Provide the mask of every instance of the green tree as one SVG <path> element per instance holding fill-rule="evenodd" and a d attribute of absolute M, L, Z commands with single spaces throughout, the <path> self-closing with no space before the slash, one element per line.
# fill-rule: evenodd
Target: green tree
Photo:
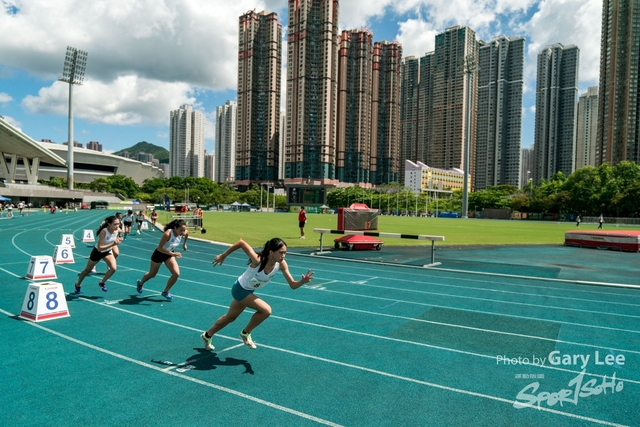
<path fill-rule="evenodd" d="M 140 192 L 140 189 L 133 179 L 130 178 L 123 175 L 117 175 L 117 174 L 106 178 L 109 186 L 108 191 L 114 193 L 118 193 L 123 195 L 126 197 L 131 198 L 135 197 L 136 194 Z"/>
<path fill-rule="evenodd" d="M 93 180 L 90 184 L 90 189 L 95 192 L 100 192 L 107 191 L 109 188 L 109 183 L 106 178 L 100 177 L 102 178 L 97 178 Z"/>
<path fill-rule="evenodd" d="M 67 188 L 67 181 L 65 178 L 59 177 L 55 177 L 51 176 L 49 180 L 49 181 L 40 180 L 40 182 L 44 183 L 47 185 L 58 188 Z"/>

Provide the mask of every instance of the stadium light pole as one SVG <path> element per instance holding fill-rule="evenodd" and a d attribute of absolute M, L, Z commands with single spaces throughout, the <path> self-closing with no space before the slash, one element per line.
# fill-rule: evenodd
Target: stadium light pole
<path fill-rule="evenodd" d="M 462 198 L 462 218 L 468 218 L 468 185 L 470 169 L 470 161 L 471 123 L 471 115 L 472 111 L 471 107 L 473 76 L 476 70 L 476 61 L 474 53 L 466 56 L 465 61 L 464 73 L 466 74 L 467 82 L 466 122 L 465 129 L 464 164 L 463 200 Z"/>
<path fill-rule="evenodd" d="M 73 173 L 74 169 L 73 158 L 74 139 L 73 134 L 73 104 L 72 99 L 73 89 L 73 85 L 81 85 L 83 81 L 86 68 L 87 56 L 87 52 L 68 46 L 64 62 L 63 75 L 59 80 L 69 84 L 68 130 L 68 152 L 67 161 L 68 165 L 67 169 L 67 186 L 69 190 L 73 190 Z"/>

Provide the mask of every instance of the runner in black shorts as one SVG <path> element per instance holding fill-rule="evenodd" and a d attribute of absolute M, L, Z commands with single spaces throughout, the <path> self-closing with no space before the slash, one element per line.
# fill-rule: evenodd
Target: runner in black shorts
<path fill-rule="evenodd" d="M 151 258 L 150 269 L 141 279 L 137 281 L 137 292 L 142 293 L 144 283 L 156 276 L 162 263 L 165 264 L 171 273 L 170 277 L 161 295 L 172 301 L 173 296 L 168 292 L 177 281 L 180 274 L 180 270 L 176 258 L 181 258 L 182 254 L 179 252 L 174 252 L 174 249 L 182 243 L 183 250 L 187 250 L 188 231 L 184 220 L 175 220 L 166 225 L 160 241 Z"/>
<path fill-rule="evenodd" d="M 107 292 L 106 282 L 115 272 L 117 267 L 115 256 L 113 250 L 121 243 L 122 239 L 118 236 L 118 232 L 120 223 L 118 219 L 114 216 L 109 216 L 103 222 L 97 231 L 98 241 L 92 251 L 85 267 L 83 271 L 80 272 L 78 280 L 75 284 L 75 294 L 81 294 L 81 284 L 84 279 L 92 270 L 99 261 L 103 259 L 107 265 L 108 269 L 99 285 L 104 292 Z"/>
<path fill-rule="evenodd" d="M 141 228 L 144 220 L 144 216 L 142 211 L 138 211 L 138 212 L 135 216 L 135 221 L 137 225 L 137 229 L 136 233 L 139 234 L 141 234 Z"/>
<path fill-rule="evenodd" d="M 131 232 L 131 228 L 134 220 L 134 215 L 132 210 L 128 210 L 127 214 L 124 217 L 122 221 L 123 222 L 124 230 L 124 236 L 123 240 L 126 240 L 127 236 Z"/>

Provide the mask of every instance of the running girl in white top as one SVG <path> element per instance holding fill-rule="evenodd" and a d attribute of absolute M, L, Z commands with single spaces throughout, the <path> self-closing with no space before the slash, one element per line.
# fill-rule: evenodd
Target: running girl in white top
<path fill-rule="evenodd" d="M 122 240 L 126 240 L 127 236 L 131 232 L 131 228 L 134 220 L 134 214 L 132 210 L 128 210 L 127 214 L 124 217 L 122 221 L 124 226 L 124 239 Z"/>
<path fill-rule="evenodd" d="M 137 230 L 136 232 L 137 234 L 141 234 L 141 228 L 144 221 L 145 217 L 142 211 L 138 211 L 135 216 L 135 221 L 137 226 Z"/>
<path fill-rule="evenodd" d="M 180 274 L 180 270 L 176 258 L 181 258 L 182 254 L 173 250 L 182 243 L 183 250 L 187 250 L 188 231 L 184 220 L 174 220 L 165 226 L 164 232 L 158 245 L 151 257 L 150 269 L 141 279 L 137 281 L 137 289 L 138 293 L 142 293 L 144 283 L 156 276 L 162 263 L 166 265 L 171 274 L 161 295 L 170 300 L 174 297 L 168 292 L 177 281 Z"/>
<path fill-rule="evenodd" d="M 116 260 L 113 251 L 121 243 L 122 239 L 118 236 L 120 224 L 119 219 L 114 216 L 109 216 L 103 222 L 97 231 L 98 241 L 92 251 L 85 267 L 83 271 L 80 272 L 78 280 L 75 284 L 75 294 L 81 294 L 81 284 L 84 279 L 92 270 L 102 258 L 109 267 L 102 280 L 98 283 L 103 292 L 107 292 L 106 281 L 117 271 Z"/>
<path fill-rule="evenodd" d="M 233 321 L 248 307 L 256 311 L 245 328 L 241 331 L 240 336 L 245 344 L 252 349 L 257 348 L 250 335 L 253 330 L 271 315 L 272 309 L 265 301 L 254 295 L 254 291 L 263 287 L 273 278 L 278 271 L 282 271 L 286 281 L 293 290 L 298 288 L 312 279 L 314 273 L 309 270 L 297 282 L 290 274 L 285 258 L 287 248 L 285 242 L 278 238 L 273 238 L 266 243 L 261 253 L 257 254 L 250 245 L 241 239 L 230 247 L 223 254 L 217 255 L 212 263 L 214 267 L 218 264 L 222 265 L 227 256 L 236 250 L 241 248 L 249 257 L 249 265 L 247 269 L 237 280 L 233 286 L 231 291 L 233 298 L 227 313 L 223 315 L 205 332 L 200 336 L 207 350 L 212 350 L 216 348 L 211 344 L 212 336 Z"/>

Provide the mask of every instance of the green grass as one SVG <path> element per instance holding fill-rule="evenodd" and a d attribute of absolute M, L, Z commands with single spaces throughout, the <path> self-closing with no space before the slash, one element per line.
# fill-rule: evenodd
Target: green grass
<path fill-rule="evenodd" d="M 561 222 L 539 221 L 431 218 L 395 217 L 380 216 L 378 231 L 395 233 L 445 236 L 445 241 L 436 245 L 481 245 L 542 244 L 563 244 L 565 231 L 577 229 L 574 222 Z M 274 237 L 282 238 L 291 247 L 319 247 L 319 234 L 313 232 L 313 228 L 337 229 L 337 215 L 309 214 L 306 229 L 306 240 L 300 240 L 296 213 L 257 213 L 205 212 L 204 223 L 207 234 L 192 233 L 192 236 L 222 242 L 232 243 L 241 238 L 256 247 L 263 246 L 266 241 Z M 429 241 L 392 238 L 382 238 L 386 246 L 430 245 Z M 324 240 L 324 246 L 333 246 L 333 239 L 341 236 L 326 234 Z M 583 224 L 579 229 L 596 230 L 597 224 Z M 166 224 L 167 214 L 160 212 L 159 222 Z M 632 227 L 621 227 L 617 230 L 628 229 Z"/>

